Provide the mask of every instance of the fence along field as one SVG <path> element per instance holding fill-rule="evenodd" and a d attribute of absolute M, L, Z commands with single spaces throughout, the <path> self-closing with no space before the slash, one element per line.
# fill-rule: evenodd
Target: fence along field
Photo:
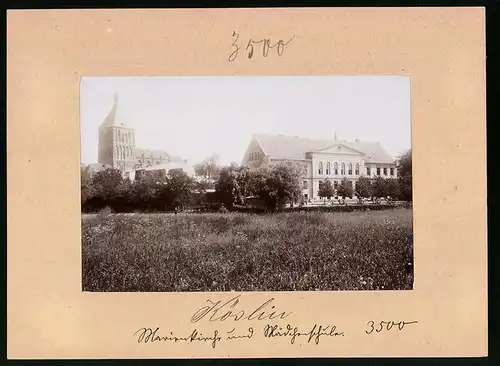
<path fill-rule="evenodd" d="M 84 291 L 233 291 L 410 290 L 413 286 L 413 245 L 412 210 L 407 208 L 395 208 L 382 211 L 360 212 L 283 212 L 261 215 L 234 212 L 229 214 L 222 213 L 135 215 L 92 215 L 82 220 L 83 270 L 82 286 Z"/>

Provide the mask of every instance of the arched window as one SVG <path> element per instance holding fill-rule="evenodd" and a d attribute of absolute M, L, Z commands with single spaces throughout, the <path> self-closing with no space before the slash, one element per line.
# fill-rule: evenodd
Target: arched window
<path fill-rule="evenodd" d="M 343 161 L 341 164 L 341 175 L 345 175 L 345 164 Z"/>
<path fill-rule="evenodd" d="M 320 161 L 318 165 L 318 174 L 323 174 L 323 163 Z"/>
<path fill-rule="evenodd" d="M 327 162 L 326 167 L 326 174 L 329 175 L 331 171 L 331 167 L 330 162 Z"/>
<path fill-rule="evenodd" d="M 348 167 L 348 175 L 352 175 L 353 172 L 352 169 L 353 168 L 352 163 L 349 162 Z"/>
<path fill-rule="evenodd" d="M 336 161 L 334 164 L 334 175 L 338 175 L 338 164 Z"/>
<path fill-rule="evenodd" d="M 355 168 L 355 175 L 359 175 L 359 170 L 360 166 L 359 168 L 359 163 L 356 163 Z"/>

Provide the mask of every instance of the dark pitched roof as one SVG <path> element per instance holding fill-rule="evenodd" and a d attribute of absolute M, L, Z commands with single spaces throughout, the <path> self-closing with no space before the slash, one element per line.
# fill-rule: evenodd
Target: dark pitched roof
<path fill-rule="evenodd" d="M 166 151 L 160 150 L 155 150 L 138 148 L 134 148 L 134 153 L 135 157 L 139 158 L 143 153 L 145 158 L 147 158 L 151 157 L 151 154 L 154 158 L 158 158 L 161 157 L 165 159 L 169 158 L 170 156 Z"/>
<path fill-rule="evenodd" d="M 112 168 L 112 166 L 108 164 L 94 163 L 88 165 L 88 169 L 94 171 L 101 171 L 110 168 Z"/>
<path fill-rule="evenodd" d="M 365 154 L 368 162 L 377 163 L 393 163 L 394 159 L 388 155 L 378 142 L 370 142 L 355 140 L 356 141 L 333 140 L 321 140 L 298 137 L 279 135 L 270 135 L 258 134 L 253 136 L 263 149 L 265 154 L 276 158 L 305 159 L 305 153 L 337 144 L 341 144 Z"/>

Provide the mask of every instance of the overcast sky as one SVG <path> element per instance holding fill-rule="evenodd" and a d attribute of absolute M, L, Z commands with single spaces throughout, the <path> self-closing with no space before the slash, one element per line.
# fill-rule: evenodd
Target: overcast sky
<path fill-rule="evenodd" d="M 410 96 L 410 77 L 400 76 L 304 77 L 212 77 L 86 77 L 81 79 L 81 161 L 86 164 L 97 162 L 98 128 L 112 107 L 114 92 L 119 94 L 119 112 L 128 126 L 136 129 L 136 146 L 141 148 L 160 149 L 193 161 L 199 161 L 213 153 L 219 154 L 222 165 L 241 161 L 253 133 L 286 135 L 325 139 L 333 137 L 336 130 L 339 139 L 378 141 L 390 155 L 396 156 L 411 147 Z"/>

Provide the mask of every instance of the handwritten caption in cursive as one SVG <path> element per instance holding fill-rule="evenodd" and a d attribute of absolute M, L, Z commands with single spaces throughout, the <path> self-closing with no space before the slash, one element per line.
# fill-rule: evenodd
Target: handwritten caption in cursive
<path fill-rule="evenodd" d="M 190 343 L 197 342 L 209 342 L 212 348 L 216 348 L 217 344 L 224 340 L 228 341 L 246 339 L 252 339 L 257 334 L 253 327 L 248 327 L 243 333 L 238 333 L 235 328 L 225 332 L 215 330 L 208 335 L 202 333 L 195 328 L 188 336 L 176 336 L 171 332 L 161 335 L 159 326 L 155 328 L 142 328 L 135 332 L 133 336 L 137 336 L 137 343 L 160 343 L 171 342 L 175 343 L 184 342 Z M 277 325 L 267 324 L 262 329 L 260 333 L 266 339 L 279 337 L 287 338 L 292 345 L 298 337 L 306 337 L 306 342 L 319 345 L 321 337 L 333 337 L 344 336 L 344 332 L 338 332 L 336 326 L 329 325 L 325 326 L 315 324 L 311 329 L 306 332 L 301 332 L 298 327 L 289 324 L 285 327 Z"/>
<path fill-rule="evenodd" d="M 293 35 L 288 41 L 278 40 L 277 42 L 273 42 L 270 38 L 264 38 L 257 41 L 250 38 L 246 44 L 245 50 L 247 53 L 247 59 L 253 59 L 255 49 L 260 49 L 263 57 L 268 57 L 269 51 L 276 48 L 276 53 L 278 56 L 282 56 L 286 47 L 294 39 L 295 35 Z M 239 41 L 239 32 L 233 31 L 232 37 L 233 41 L 231 45 L 231 52 L 228 58 L 229 62 L 235 61 L 239 54 L 241 47 Z"/>
<path fill-rule="evenodd" d="M 336 338 L 345 336 L 345 332 L 338 329 L 337 325 L 330 324 L 326 325 L 315 324 L 305 330 L 289 323 L 286 326 L 282 324 L 271 324 L 271 322 L 279 322 L 288 317 L 293 313 L 278 310 L 274 304 L 274 298 L 270 298 L 256 307 L 252 307 L 248 312 L 240 303 L 241 295 L 233 297 L 227 301 L 215 301 L 208 299 L 204 305 L 197 309 L 191 317 L 191 323 L 215 322 L 229 325 L 230 331 L 218 329 L 203 332 L 199 330 L 200 325 L 187 335 L 176 335 L 172 332 L 161 332 L 159 326 L 153 327 L 144 327 L 138 330 L 134 334 L 138 343 L 162 343 L 169 342 L 176 343 L 183 342 L 194 343 L 210 343 L 213 349 L 220 341 L 228 341 L 250 339 L 261 337 L 265 339 L 278 338 L 287 339 L 293 346 L 298 338 L 305 339 L 307 343 L 319 344 L 321 338 Z M 393 331 L 402 331 L 409 325 L 419 323 L 415 321 L 382 321 L 378 322 L 371 320 L 365 323 L 364 333 L 367 335 Z M 245 324 L 244 321 L 252 321 L 252 326 L 245 325 L 239 330 L 230 324 Z"/>

